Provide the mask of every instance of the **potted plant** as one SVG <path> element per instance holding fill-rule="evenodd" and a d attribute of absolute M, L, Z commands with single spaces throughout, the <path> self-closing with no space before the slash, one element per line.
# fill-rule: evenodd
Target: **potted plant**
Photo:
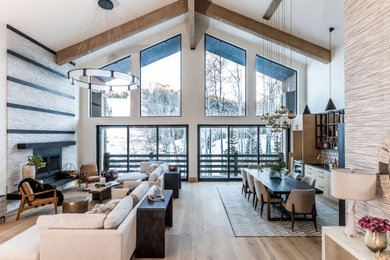
<path fill-rule="evenodd" d="M 46 163 L 41 156 L 31 155 L 32 156 L 28 156 L 28 160 L 27 164 L 23 166 L 22 171 L 22 179 L 29 178 L 35 179 L 36 171 L 36 169 L 40 169 L 46 167 Z"/>
<path fill-rule="evenodd" d="M 387 231 L 390 231 L 390 224 L 388 219 L 383 219 L 375 217 L 369 217 L 367 216 L 360 219 L 358 223 L 363 229 L 367 229 L 365 237 L 365 243 L 370 250 L 374 252 L 383 251 L 387 246 Z"/>
<path fill-rule="evenodd" d="M 281 172 L 286 166 L 286 164 L 283 160 L 280 164 L 276 162 L 277 163 L 265 163 L 264 168 L 269 168 L 270 170 L 270 177 L 273 178 L 280 178 L 281 176 Z"/>

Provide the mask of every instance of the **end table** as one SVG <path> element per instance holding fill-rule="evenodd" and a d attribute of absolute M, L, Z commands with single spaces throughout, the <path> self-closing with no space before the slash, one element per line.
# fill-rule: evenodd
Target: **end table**
<path fill-rule="evenodd" d="M 179 168 L 175 171 L 171 171 L 169 170 L 164 173 L 164 189 L 173 191 L 173 198 L 179 198 L 179 190 L 181 187 L 181 169 Z"/>

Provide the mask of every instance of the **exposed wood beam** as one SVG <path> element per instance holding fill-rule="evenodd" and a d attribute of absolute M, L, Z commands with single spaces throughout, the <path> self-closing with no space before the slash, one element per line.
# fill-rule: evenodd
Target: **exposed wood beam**
<path fill-rule="evenodd" d="M 188 5 L 189 23 L 189 31 L 190 47 L 193 51 L 196 47 L 195 28 L 195 0 L 188 0 Z"/>
<path fill-rule="evenodd" d="M 267 20 L 271 20 L 270 19 L 278 7 L 282 0 L 273 0 L 269 6 L 263 17 L 263 19 Z"/>
<path fill-rule="evenodd" d="M 187 0 L 178 0 L 178 1 L 158 9 L 147 14 L 130 21 L 111 29 L 85 40 L 57 52 L 56 63 L 62 65 L 75 59 L 100 49 L 111 44 L 121 40 L 134 34 L 151 27 L 160 23 L 178 16 L 187 12 L 188 10 Z"/>
<path fill-rule="evenodd" d="M 263 38 L 282 44 L 289 46 L 295 51 L 326 64 L 330 62 L 331 58 L 329 50 L 285 32 L 279 30 L 255 20 L 247 17 L 205 0 L 196 0 L 195 9 L 198 12 L 202 14 L 231 25 Z"/>

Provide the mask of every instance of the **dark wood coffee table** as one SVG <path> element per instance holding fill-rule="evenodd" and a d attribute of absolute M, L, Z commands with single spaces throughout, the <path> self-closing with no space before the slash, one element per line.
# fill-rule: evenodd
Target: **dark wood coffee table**
<path fill-rule="evenodd" d="M 136 247 L 135 256 L 141 258 L 165 258 L 165 226 L 172 226 L 172 220 L 173 216 L 172 207 L 172 190 L 163 190 L 164 201 L 149 201 L 147 197 L 139 206 L 137 210 L 137 226 Z M 159 190 L 154 193 L 159 195 Z"/>
<path fill-rule="evenodd" d="M 90 186 L 82 190 L 90 193 L 92 193 L 92 199 L 94 200 L 98 200 L 100 204 L 101 203 L 106 199 L 110 199 L 111 197 L 111 188 L 119 185 L 119 182 L 115 181 L 111 181 L 113 182 L 108 182 L 104 184 L 107 186 L 96 187 L 94 183 Z"/>

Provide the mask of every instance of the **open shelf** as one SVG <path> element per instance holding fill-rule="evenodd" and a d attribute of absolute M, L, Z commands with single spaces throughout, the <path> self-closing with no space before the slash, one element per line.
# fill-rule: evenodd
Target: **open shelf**
<path fill-rule="evenodd" d="M 338 128 L 340 123 L 344 123 L 344 110 L 338 110 L 324 113 L 316 114 L 315 120 L 316 126 L 316 148 L 321 149 L 338 150 Z"/>

